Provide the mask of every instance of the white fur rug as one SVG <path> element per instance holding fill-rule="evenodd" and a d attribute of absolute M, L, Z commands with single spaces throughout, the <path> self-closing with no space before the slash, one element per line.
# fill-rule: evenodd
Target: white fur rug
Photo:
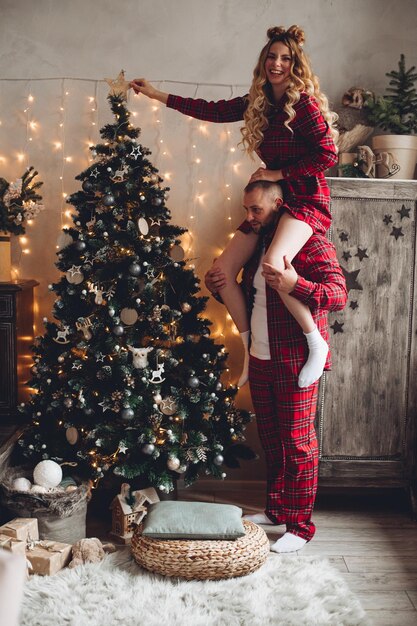
<path fill-rule="evenodd" d="M 72 570 L 67 569 L 51 577 L 34 576 L 27 584 L 20 625 L 25 626 L 264 626 L 369 626 L 364 611 L 339 574 L 327 561 L 305 557 L 294 558 L 271 554 L 264 567 L 249 576 L 223 581 L 193 582 L 174 580 L 150 574 L 138 567 L 131 558 L 127 549 L 105 558 L 100 564 L 81 566 Z"/>

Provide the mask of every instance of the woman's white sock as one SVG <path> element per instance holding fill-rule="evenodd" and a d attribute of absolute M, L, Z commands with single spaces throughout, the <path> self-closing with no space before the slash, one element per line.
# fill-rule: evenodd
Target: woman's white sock
<path fill-rule="evenodd" d="M 308 387 L 320 378 L 323 372 L 329 349 L 328 345 L 321 335 L 317 327 L 312 332 L 308 333 L 304 333 L 308 344 L 309 352 L 309 356 L 298 377 L 298 386 L 301 388 Z"/>

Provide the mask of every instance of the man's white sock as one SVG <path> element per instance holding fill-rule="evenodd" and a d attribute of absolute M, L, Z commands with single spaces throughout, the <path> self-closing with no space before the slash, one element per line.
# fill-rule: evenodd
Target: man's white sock
<path fill-rule="evenodd" d="M 255 513 L 257 514 L 245 515 L 243 517 L 244 520 L 250 521 L 256 524 L 267 525 L 275 525 L 266 515 L 265 513 Z"/>
<path fill-rule="evenodd" d="M 249 344 L 250 330 L 240 333 L 240 337 L 242 341 L 244 349 L 244 358 L 242 370 L 241 375 L 237 384 L 238 387 L 242 387 L 248 381 L 249 363 Z"/>
<path fill-rule="evenodd" d="M 288 532 L 287 532 L 270 547 L 270 550 L 279 553 L 285 553 L 294 552 L 301 549 L 307 542 L 306 540 L 298 536 Z"/>
<path fill-rule="evenodd" d="M 323 372 L 329 349 L 328 345 L 321 335 L 317 327 L 312 332 L 308 333 L 304 333 L 308 344 L 309 352 L 309 356 L 298 377 L 298 384 L 300 388 L 308 387 L 320 378 Z"/>

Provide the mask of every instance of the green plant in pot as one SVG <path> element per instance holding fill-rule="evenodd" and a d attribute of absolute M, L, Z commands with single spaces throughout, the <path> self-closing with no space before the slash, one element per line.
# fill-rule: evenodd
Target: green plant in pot
<path fill-rule="evenodd" d="M 417 80 L 417 73 L 414 65 L 407 70 L 405 66 L 405 56 L 401 54 L 397 69 L 385 74 L 390 80 L 385 95 L 376 97 L 369 97 L 365 104 L 368 111 L 368 118 L 375 126 L 387 132 L 388 134 L 374 136 L 372 140 L 372 146 L 377 158 L 377 170 L 379 178 L 393 178 L 412 179 L 417 158 L 417 102 L 416 84 Z"/>

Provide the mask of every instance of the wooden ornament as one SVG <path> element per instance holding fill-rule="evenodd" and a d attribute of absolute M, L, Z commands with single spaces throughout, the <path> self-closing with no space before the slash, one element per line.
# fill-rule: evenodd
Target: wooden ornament
<path fill-rule="evenodd" d="M 78 430 L 74 427 L 68 427 L 66 431 L 66 438 L 67 440 L 71 445 L 75 445 L 79 439 L 79 435 Z"/>
<path fill-rule="evenodd" d="M 135 324 L 138 318 L 138 314 L 136 310 L 132 308 L 123 308 L 120 314 L 120 318 L 123 323 L 127 325 L 131 325 Z"/>

